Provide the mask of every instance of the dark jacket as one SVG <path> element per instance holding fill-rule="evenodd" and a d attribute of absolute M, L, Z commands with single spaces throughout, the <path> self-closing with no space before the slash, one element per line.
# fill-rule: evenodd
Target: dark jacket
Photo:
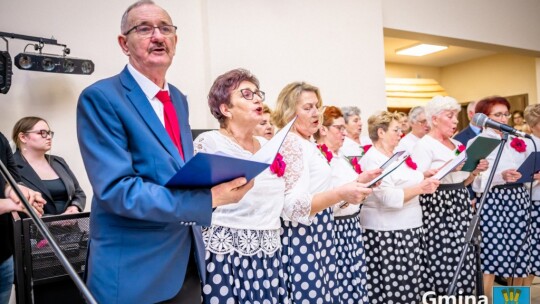
<path fill-rule="evenodd" d="M 12 221 L 10 213 L 0 215 L 0 263 L 3 262 L 12 255 L 13 249 L 13 242 Z M 17 183 L 21 181 L 17 171 L 17 167 L 14 161 L 10 146 L 8 141 L 4 135 L 0 132 L 0 159 L 7 168 Z M 0 173 L 0 198 L 5 198 L 4 193 L 6 182 Z"/>
<path fill-rule="evenodd" d="M 48 159 L 51 166 L 64 184 L 66 188 L 68 196 L 68 200 L 66 208 L 69 206 L 76 206 L 81 211 L 83 211 L 86 203 L 86 196 L 79 184 L 75 176 L 63 158 L 51 155 L 44 156 Z M 23 157 L 19 150 L 14 153 L 14 158 L 22 181 L 27 187 L 36 191 L 40 192 L 47 203 L 44 207 L 44 214 L 49 214 L 54 215 L 63 213 L 65 210 L 57 210 L 50 192 L 29 163 Z"/>
<path fill-rule="evenodd" d="M 454 139 L 458 140 L 460 142 L 464 145 L 467 146 L 468 141 L 473 138 L 477 136 L 477 135 L 472 129 L 470 126 L 468 126 L 460 132 L 454 136 Z"/>

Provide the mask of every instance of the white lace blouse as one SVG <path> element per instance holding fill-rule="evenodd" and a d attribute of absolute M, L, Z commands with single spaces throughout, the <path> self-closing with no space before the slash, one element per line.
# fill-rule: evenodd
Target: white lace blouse
<path fill-rule="evenodd" d="M 417 171 L 424 172 L 430 169 L 438 169 L 443 166 L 447 162 L 455 158 L 457 147 L 462 144 L 458 141 L 452 138 L 449 138 L 455 146 L 455 149 L 450 149 L 437 140 L 432 137 L 428 134 L 421 138 L 415 146 L 411 154 L 412 159 L 416 162 L 418 166 Z M 441 180 L 441 184 L 451 184 L 460 183 L 467 179 L 471 172 L 457 171 L 459 172 L 452 172 L 447 175 Z"/>
<path fill-rule="evenodd" d="M 422 171 L 418 170 L 413 170 L 405 162 L 396 169 L 382 180 L 381 185 L 373 190 L 373 194 L 367 197 L 362 207 L 360 215 L 360 224 L 365 229 L 381 231 L 402 230 L 416 228 L 422 226 L 422 212 L 418 196 L 414 197 L 408 201 L 404 203 L 404 189 L 418 184 L 424 179 Z M 389 158 L 373 147 L 361 158 L 360 162 L 361 166 L 364 171 L 378 168 Z"/>
<path fill-rule="evenodd" d="M 280 150 L 286 164 L 286 168 L 284 176 L 285 180 L 285 203 L 281 217 L 285 220 L 296 222 L 306 225 L 312 224 L 313 216 L 310 216 L 311 206 L 311 202 L 314 194 L 331 189 L 332 185 L 331 169 L 326 159 L 318 149 L 315 144 L 301 137 L 295 133 L 290 132 L 287 136 Z"/>
<path fill-rule="evenodd" d="M 504 148 L 492 182 L 492 186 L 502 185 L 506 183 L 502 176 L 502 172 L 509 169 L 518 169 L 520 165 L 524 162 L 528 154 L 527 152 L 519 152 L 510 146 L 513 138 L 513 136 L 509 136 L 508 140 Z M 500 148 L 500 145 L 496 148 L 485 158 L 489 163 L 489 169 L 483 172 L 476 177 L 472 184 L 472 189 L 477 193 L 483 193 L 487 184 L 488 177 L 493 167 L 497 152 Z M 489 128 L 485 128 L 478 136 L 500 139 L 502 137 L 493 130 Z M 468 145 L 472 144 L 477 137 L 469 140 Z M 524 143 L 532 145 L 528 140 Z"/>
<path fill-rule="evenodd" d="M 356 172 L 353 168 L 348 158 L 341 153 L 337 155 L 334 154 L 330 164 L 332 172 L 332 185 L 334 188 L 356 180 L 358 176 Z M 360 208 L 360 205 L 350 204 L 345 208 L 341 208 L 338 206 L 342 203 L 339 203 L 334 206 L 334 216 L 336 217 L 352 215 L 358 212 Z"/>
<path fill-rule="evenodd" d="M 267 169 L 255 178 L 254 185 L 238 203 L 218 207 L 214 211 L 212 217 L 212 225 L 215 225 L 239 229 L 252 229 L 261 230 L 278 229 L 281 227 L 280 218 L 284 203 L 284 195 L 285 183 L 283 177 L 278 177 Z M 194 142 L 195 153 L 202 152 L 212 153 L 221 152 L 228 155 L 237 157 L 248 158 L 252 156 L 251 152 L 245 150 L 239 145 L 218 131 L 210 131 L 202 134 L 197 137 Z M 267 141 L 261 137 L 257 137 L 262 146 Z"/>

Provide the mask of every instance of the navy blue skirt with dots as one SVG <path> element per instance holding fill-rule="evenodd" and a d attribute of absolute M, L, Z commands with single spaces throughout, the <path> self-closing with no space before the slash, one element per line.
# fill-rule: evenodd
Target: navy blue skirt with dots
<path fill-rule="evenodd" d="M 523 186 L 515 186 L 503 187 L 493 187 L 488 193 L 483 207 L 480 224 L 482 234 L 481 249 L 482 271 L 486 273 L 504 277 L 527 277 L 530 271 L 530 238 L 526 237 L 528 226 L 529 214 L 528 210 L 529 204 L 529 196 L 526 190 Z"/>
<path fill-rule="evenodd" d="M 426 266 L 427 258 L 425 249 L 424 232 L 423 227 L 410 229 L 389 231 L 364 230 L 364 245 L 366 252 L 366 260 L 368 267 L 368 282 L 367 286 L 370 303 L 375 304 L 421 304 L 422 296 L 426 289 L 427 275 Z"/>
<path fill-rule="evenodd" d="M 203 303 L 207 304 L 238 303 L 252 304 L 259 303 L 278 304 L 290 302 L 286 294 L 286 289 L 280 251 L 269 254 L 261 252 L 251 256 L 242 255 L 235 251 L 230 253 L 222 254 L 218 254 L 206 251 L 207 284 L 203 286 L 202 290 L 203 296 Z"/>
<path fill-rule="evenodd" d="M 420 195 L 419 200 L 422 208 L 428 264 L 428 289 L 439 295 L 446 295 L 449 286 L 454 276 L 462 252 L 466 234 L 472 218 L 473 212 L 467 189 L 462 185 L 442 185 L 435 193 Z M 465 295 L 473 294 L 475 286 L 474 282 L 475 258 L 472 247 L 469 247 L 463 266 L 458 278 L 456 286 L 459 293 Z"/>
<path fill-rule="evenodd" d="M 288 294 L 292 303 L 310 304 L 315 303 L 325 304 L 330 303 L 340 303 L 340 289 L 336 282 L 335 276 L 336 270 L 336 249 L 334 243 L 333 212 L 328 208 L 316 215 L 309 226 L 289 221 L 282 221 L 282 257 Z"/>
<path fill-rule="evenodd" d="M 354 216 L 341 218 L 336 217 L 334 222 L 335 240 L 337 255 L 336 257 L 337 271 L 336 277 L 341 289 L 341 299 L 343 304 L 369 304 L 366 287 L 367 281 L 367 268 L 365 260 L 364 248 L 362 230 L 358 216 Z"/>
<path fill-rule="evenodd" d="M 531 227 L 530 231 L 531 247 L 531 274 L 535 275 L 540 277 L 540 201 L 532 201 L 531 210 Z"/>

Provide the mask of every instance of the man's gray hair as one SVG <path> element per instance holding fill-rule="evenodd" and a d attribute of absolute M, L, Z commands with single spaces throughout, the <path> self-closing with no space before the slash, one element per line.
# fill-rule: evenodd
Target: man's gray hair
<path fill-rule="evenodd" d="M 341 109 L 346 125 L 349 121 L 350 117 L 355 115 L 359 116 L 361 115 L 361 111 L 358 107 L 354 106 L 344 106 L 346 107 L 341 107 Z"/>
<path fill-rule="evenodd" d="M 469 112 L 470 111 L 474 111 L 475 109 L 475 107 L 477 103 L 477 101 L 473 101 L 469 102 L 469 103 L 467 107 L 467 111 Z"/>
<path fill-rule="evenodd" d="M 141 0 L 134 3 L 127 8 L 122 17 L 121 22 L 121 33 L 124 34 L 129 30 L 128 26 L 128 15 L 130 11 L 138 7 L 145 5 L 157 5 L 151 0 Z"/>

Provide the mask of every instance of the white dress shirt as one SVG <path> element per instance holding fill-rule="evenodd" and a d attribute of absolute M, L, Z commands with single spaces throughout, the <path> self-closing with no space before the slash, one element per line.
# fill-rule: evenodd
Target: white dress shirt
<path fill-rule="evenodd" d="M 332 185 L 334 188 L 356 180 L 358 176 L 356 172 L 353 168 L 348 158 L 341 153 L 337 153 L 339 154 L 333 156 L 330 165 L 332 172 Z M 347 207 L 343 208 L 340 207 L 341 203 L 339 203 L 334 206 L 334 215 L 335 217 L 352 215 L 358 212 L 360 208 L 360 205 L 353 204 L 349 204 Z"/>
<path fill-rule="evenodd" d="M 397 147 L 395 148 L 394 152 L 403 151 L 410 153 L 412 152 L 415 146 L 420 139 L 420 138 L 410 132 L 402 138 L 400 140 Z"/>
<path fill-rule="evenodd" d="M 362 147 L 366 145 L 371 145 L 372 144 L 371 140 L 367 137 L 362 136 L 360 139 L 362 144 L 359 144 L 350 138 L 346 136 L 343 145 L 340 150 L 341 153 L 346 156 L 361 156 L 364 154 L 363 149 Z"/>

